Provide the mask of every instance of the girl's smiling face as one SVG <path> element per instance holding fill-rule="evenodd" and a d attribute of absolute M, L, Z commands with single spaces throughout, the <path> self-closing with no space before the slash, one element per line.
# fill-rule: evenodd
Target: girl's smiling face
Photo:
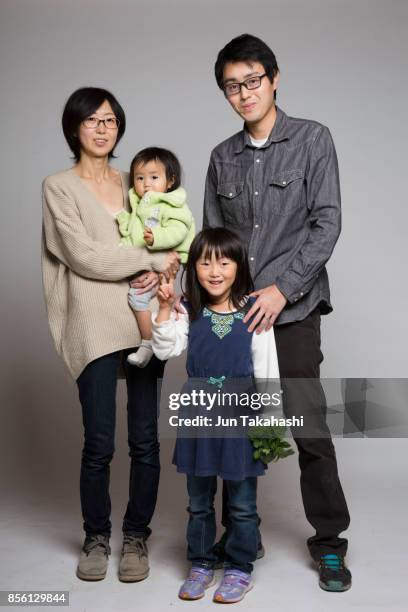
<path fill-rule="evenodd" d="M 207 252 L 203 252 L 196 263 L 196 271 L 198 280 L 200 284 L 209 296 L 212 304 L 223 305 L 228 306 L 232 287 L 235 281 L 237 272 L 237 263 L 231 259 L 213 251 L 211 255 Z"/>

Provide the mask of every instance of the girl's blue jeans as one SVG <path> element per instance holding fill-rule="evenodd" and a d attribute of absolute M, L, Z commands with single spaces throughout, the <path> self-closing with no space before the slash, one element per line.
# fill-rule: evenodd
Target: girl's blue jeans
<path fill-rule="evenodd" d="M 225 547 L 226 567 L 234 568 L 248 573 L 252 572 L 254 562 L 256 558 L 258 545 L 258 517 L 256 504 L 257 482 L 257 477 L 249 477 L 243 480 L 224 480 L 224 485 L 228 491 L 228 534 Z M 187 532 L 188 551 L 187 556 L 194 566 L 212 568 L 218 559 L 213 550 L 216 534 L 216 524 L 214 504 L 214 499 L 217 488 L 217 476 L 201 476 L 187 475 L 187 485 L 189 497 L 189 518 Z"/>

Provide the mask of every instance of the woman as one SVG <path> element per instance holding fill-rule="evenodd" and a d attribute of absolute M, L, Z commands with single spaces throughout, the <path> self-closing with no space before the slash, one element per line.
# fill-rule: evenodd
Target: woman
<path fill-rule="evenodd" d="M 42 248 L 43 282 L 50 327 L 56 347 L 78 384 L 84 427 L 84 438 L 80 482 L 81 503 L 86 537 L 77 570 L 78 577 L 85 580 L 99 580 L 105 577 L 108 563 L 110 531 L 109 465 L 114 452 L 115 400 L 118 368 L 122 365 L 126 378 L 128 397 L 128 435 L 131 461 L 129 499 L 123 523 L 124 540 L 118 578 L 128 582 L 145 579 L 149 573 L 146 540 L 150 533 L 149 525 L 155 508 L 160 470 L 157 434 L 157 378 L 163 375 L 164 364 L 154 357 L 144 370 L 126 364 L 126 357 L 140 342 L 134 316 L 127 304 L 128 280 L 140 270 L 162 271 L 167 274 L 176 272 L 180 263 L 176 253 L 149 253 L 147 249 L 119 246 L 120 237 L 115 215 L 127 207 L 128 176 L 108 165 L 115 148 L 125 130 L 125 113 L 111 92 L 96 88 L 81 88 L 73 93 L 67 101 L 62 118 L 63 131 L 76 163 L 72 168 L 48 177 L 43 184 L 43 241 Z M 155 281 L 155 272 L 145 274 L 144 285 L 150 287 Z"/>

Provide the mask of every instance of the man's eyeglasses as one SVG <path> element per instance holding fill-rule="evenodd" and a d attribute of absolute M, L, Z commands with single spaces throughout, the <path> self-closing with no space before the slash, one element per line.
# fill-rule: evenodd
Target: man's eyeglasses
<path fill-rule="evenodd" d="M 120 124 L 119 120 L 115 117 L 110 117 L 103 119 L 101 119 L 95 116 L 91 116 L 82 121 L 84 126 L 85 127 L 91 129 L 95 129 L 99 127 L 100 123 L 103 123 L 106 129 L 118 129 Z"/>
<path fill-rule="evenodd" d="M 251 90 L 259 88 L 261 85 L 262 79 L 266 76 L 266 72 L 265 74 L 251 77 L 242 82 L 235 82 L 227 83 L 223 88 L 224 93 L 227 98 L 241 92 L 242 86 L 245 86 L 247 90 Z"/>

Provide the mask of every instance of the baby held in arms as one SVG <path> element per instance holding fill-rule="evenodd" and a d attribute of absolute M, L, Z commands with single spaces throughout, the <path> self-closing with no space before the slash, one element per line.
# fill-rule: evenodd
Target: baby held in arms
<path fill-rule="evenodd" d="M 148 250 L 174 250 L 179 253 L 182 265 L 186 263 L 190 246 L 195 234 L 194 218 L 186 202 L 186 193 L 181 184 L 181 167 L 179 161 L 171 151 L 156 147 L 150 147 L 139 152 L 132 161 L 130 169 L 130 179 L 132 186 L 129 192 L 131 212 L 123 211 L 116 215 L 122 237 L 121 245 L 145 246 Z M 155 294 L 155 290 L 140 294 L 136 289 L 130 288 L 128 294 L 129 304 L 135 314 L 142 340 L 139 349 L 127 357 L 130 364 L 145 368 L 153 354 L 151 343 L 151 314 L 149 308 L 150 301 Z M 142 276 L 147 272 L 143 271 L 137 276 Z"/>

